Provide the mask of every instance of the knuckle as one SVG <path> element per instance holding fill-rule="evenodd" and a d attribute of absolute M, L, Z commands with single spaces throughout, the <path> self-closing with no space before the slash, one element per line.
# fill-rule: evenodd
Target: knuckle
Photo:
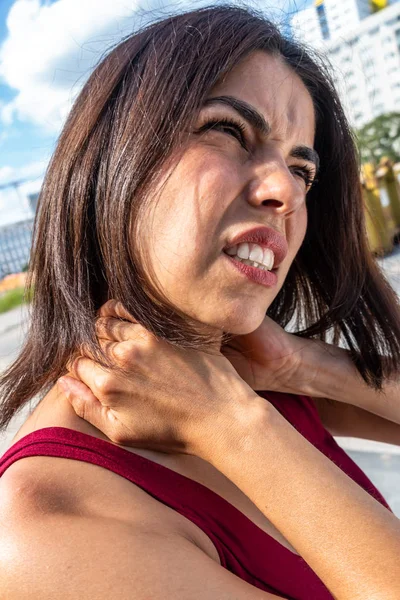
<path fill-rule="evenodd" d="M 104 303 L 100 308 L 99 313 L 100 316 L 106 316 L 109 314 L 114 312 L 114 309 L 116 301 L 114 299 L 110 299 Z"/>
<path fill-rule="evenodd" d="M 101 316 L 96 319 L 95 324 L 96 331 L 101 330 L 104 328 L 107 317 Z"/>
<path fill-rule="evenodd" d="M 136 338 L 139 342 L 140 340 L 141 345 L 149 348 L 152 347 L 153 342 L 154 340 L 154 336 L 146 329 L 142 326 L 140 326 L 137 331 L 137 335 Z"/>
<path fill-rule="evenodd" d="M 94 375 L 93 385 L 97 392 L 103 396 L 106 396 L 112 394 L 114 389 L 113 379 L 112 375 L 105 371 L 100 372 Z"/>
<path fill-rule="evenodd" d="M 98 336 L 102 335 L 106 336 L 110 335 L 112 327 L 113 318 L 104 316 L 97 319 L 95 329 Z"/>
<path fill-rule="evenodd" d="M 113 355 L 118 361 L 124 365 L 131 363 L 135 360 L 135 348 L 133 344 L 125 343 L 118 343 L 113 349 Z"/>

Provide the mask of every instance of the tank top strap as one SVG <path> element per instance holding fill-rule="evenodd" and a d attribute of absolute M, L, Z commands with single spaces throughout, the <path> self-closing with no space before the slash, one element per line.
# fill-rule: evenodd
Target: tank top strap
<path fill-rule="evenodd" d="M 200 483 L 142 456 L 133 453 L 110 442 L 65 427 L 50 427 L 34 431 L 17 441 L 0 459 L 0 478 L 15 461 L 34 456 L 47 456 L 72 459 L 98 465 L 115 473 L 135 484 L 155 498 L 184 516 L 200 528 L 212 541 L 218 553 L 221 565 L 244 580 L 261 589 L 282 597 L 297 600 L 309 600 L 311 592 L 314 600 L 332 600 L 331 594 L 305 561 L 265 532 L 234 506 L 217 493 Z"/>

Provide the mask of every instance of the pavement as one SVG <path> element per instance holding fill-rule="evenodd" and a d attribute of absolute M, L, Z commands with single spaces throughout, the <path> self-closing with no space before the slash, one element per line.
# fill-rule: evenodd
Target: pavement
<path fill-rule="evenodd" d="M 386 499 L 395 514 L 400 518 L 400 444 L 396 446 L 373 441 L 339 437 L 335 440 L 361 468 Z M 27 306 L 22 306 L 0 315 L 0 373 L 15 359 L 22 344 L 28 327 L 29 317 Z M 32 400 L 14 417 L 6 431 L 0 433 L 0 457 L 11 444 L 13 438 L 35 404 L 35 400 Z M 393 253 L 389 256 L 379 260 L 391 284 L 400 297 L 400 247 L 396 247 Z"/>
<path fill-rule="evenodd" d="M 400 298 L 400 246 L 395 246 L 393 252 L 389 255 L 381 259 L 378 259 L 378 262 L 382 268 L 388 279 L 391 285 L 396 292 Z"/>
<path fill-rule="evenodd" d="M 0 315 L 0 371 L 3 371 L 10 362 L 15 359 L 22 344 L 28 327 L 28 310 L 26 305 L 22 305 Z"/>

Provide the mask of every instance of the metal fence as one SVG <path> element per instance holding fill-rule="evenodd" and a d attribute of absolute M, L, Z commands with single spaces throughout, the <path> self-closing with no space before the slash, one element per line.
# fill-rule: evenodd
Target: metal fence
<path fill-rule="evenodd" d="M 0 227 L 0 280 L 8 274 L 21 272 L 27 265 L 29 261 L 32 237 L 33 218 L 22 221 L 5 226 Z"/>

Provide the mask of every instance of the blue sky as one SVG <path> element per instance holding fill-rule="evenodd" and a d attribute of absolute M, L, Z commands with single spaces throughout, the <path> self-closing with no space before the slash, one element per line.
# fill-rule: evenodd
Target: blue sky
<path fill-rule="evenodd" d="M 24 195 L 39 190 L 44 170 L 53 151 L 59 132 L 73 101 L 91 70 L 103 51 L 129 31 L 138 22 L 137 9 L 139 0 L 4 0 L 0 0 L 0 225 L 30 216 L 28 205 L 23 199 Z M 251 5 L 263 9 L 277 10 L 280 18 L 295 10 L 312 4 L 312 0 L 252 0 Z M 159 0 L 140 0 L 140 7 L 145 11 L 165 7 L 169 10 L 175 6 L 183 10 L 201 5 L 202 0 L 193 2 L 166 3 Z M 28 178 L 32 180 L 20 187 L 20 195 L 12 188 L 3 187 L 10 182 Z M 206 0 L 203 5 L 212 3 Z"/>

